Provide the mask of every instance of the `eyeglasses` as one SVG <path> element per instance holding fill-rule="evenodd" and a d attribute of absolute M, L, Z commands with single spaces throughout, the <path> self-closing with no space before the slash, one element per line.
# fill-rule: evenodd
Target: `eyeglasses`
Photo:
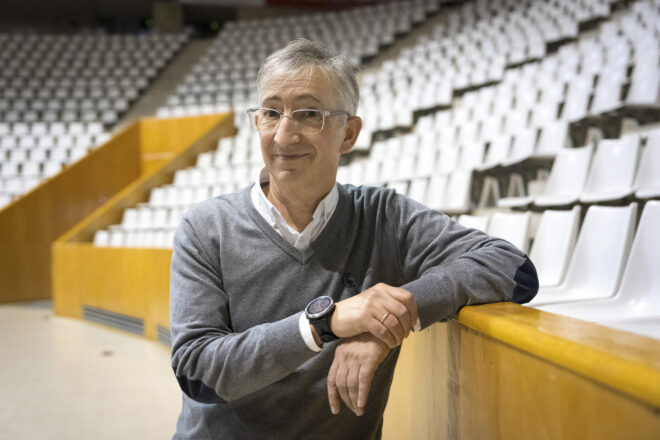
<path fill-rule="evenodd" d="M 288 117 L 302 130 L 309 133 L 314 133 L 322 131 L 327 117 L 342 115 L 349 116 L 349 113 L 344 111 L 326 111 L 314 109 L 302 109 L 294 110 L 289 114 L 270 108 L 251 108 L 246 111 L 250 119 L 251 125 L 260 132 L 276 129 L 283 117 Z"/>

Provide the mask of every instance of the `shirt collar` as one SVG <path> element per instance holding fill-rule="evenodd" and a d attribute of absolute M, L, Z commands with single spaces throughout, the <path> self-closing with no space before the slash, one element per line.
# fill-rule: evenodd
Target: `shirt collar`
<path fill-rule="evenodd" d="M 285 225 L 294 230 L 284 219 L 280 212 L 277 209 L 268 199 L 263 191 L 262 186 L 269 184 L 269 175 L 266 168 L 262 168 L 256 179 L 251 191 L 251 198 L 255 208 L 269 224 L 281 234 L 277 227 L 278 222 Z M 313 237 L 309 237 L 311 242 L 319 235 L 332 216 L 336 208 L 338 201 L 338 191 L 336 183 L 330 191 L 319 203 L 313 214 L 312 219 L 310 223 L 301 234 L 309 230 L 314 232 Z"/>

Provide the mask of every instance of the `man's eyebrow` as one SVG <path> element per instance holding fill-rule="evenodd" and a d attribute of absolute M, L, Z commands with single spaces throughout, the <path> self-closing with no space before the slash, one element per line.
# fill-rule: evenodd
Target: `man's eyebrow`
<path fill-rule="evenodd" d="M 311 100 L 315 101 L 321 105 L 321 101 L 313 95 L 309 94 L 304 94 L 295 97 L 294 102 L 306 100 Z M 263 102 L 272 101 L 274 101 L 281 102 L 282 100 L 279 96 L 275 95 L 271 96 L 269 96 L 265 98 L 264 98 Z"/>

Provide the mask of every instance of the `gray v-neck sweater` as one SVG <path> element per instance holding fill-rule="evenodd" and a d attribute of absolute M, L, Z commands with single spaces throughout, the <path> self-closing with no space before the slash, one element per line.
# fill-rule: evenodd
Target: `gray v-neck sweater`
<path fill-rule="evenodd" d="M 527 302 L 536 294 L 538 283 L 534 266 L 522 252 L 504 240 L 493 238 L 477 230 L 464 228 L 441 213 L 429 209 L 388 189 L 338 185 L 339 198 L 336 210 L 320 236 L 301 252 L 274 231 L 253 207 L 249 187 L 233 195 L 217 197 L 192 207 L 186 214 L 175 236 L 171 272 L 170 307 L 173 369 L 183 391 L 183 408 L 177 424 L 175 439 L 380 439 L 383 414 L 399 350 L 392 350 L 375 374 L 364 415 L 358 418 L 345 408 L 333 417 L 328 404 L 326 381 L 336 345 L 342 341 L 326 344 L 320 354 L 308 349 L 300 333 L 297 320 L 307 303 L 321 295 L 329 295 L 339 302 L 380 282 L 408 289 L 416 298 L 422 327 L 451 318 L 464 305 L 501 301 Z"/>

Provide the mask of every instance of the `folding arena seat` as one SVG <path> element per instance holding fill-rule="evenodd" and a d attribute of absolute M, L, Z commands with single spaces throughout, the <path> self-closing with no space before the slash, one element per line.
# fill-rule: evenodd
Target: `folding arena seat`
<path fill-rule="evenodd" d="M 126 240 L 126 232 L 120 226 L 114 225 L 109 226 L 109 236 L 110 234 L 109 242 L 109 246 L 114 247 L 124 247 Z"/>
<path fill-rule="evenodd" d="M 537 158 L 554 158 L 558 152 L 565 148 L 569 148 L 573 145 L 570 136 L 570 130 L 569 123 L 565 121 L 560 120 L 553 122 L 544 124 L 541 128 L 538 143 L 532 157 Z"/>
<path fill-rule="evenodd" d="M 21 176 L 26 177 L 39 177 L 41 174 L 41 166 L 42 166 L 41 162 L 36 161 L 32 160 L 27 160 L 22 163 L 21 170 Z"/>
<path fill-rule="evenodd" d="M 589 100 L 590 100 L 593 84 L 593 77 L 590 73 L 589 75 L 574 78 L 569 84 L 561 116 L 562 119 L 573 122 L 584 118 L 588 113 Z"/>
<path fill-rule="evenodd" d="M 450 173 L 458 168 L 459 157 L 461 149 L 458 147 L 451 147 L 447 148 L 441 148 L 437 164 L 436 171 L 440 173 L 446 174 Z"/>
<path fill-rule="evenodd" d="M 656 129 L 648 133 L 645 146 L 640 161 L 634 186 L 635 190 L 635 196 L 640 199 L 645 199 L 649 198 L 660 197 L 660 129 Z"/>
<path fill-rule="evenodd" d="M 595 152 L 590 170 L 580 197 L 580 201 L 586 203 L 595 203 L 622 199 L 632 194 L 634 190 L 635 173 L 639 157 L 640 139 L 638 135 L 631 134 L 614 140 L 604 139 L 599 142 Z"/>
<path fill-rule="evenodd" d="M 436 210 L 442 210 L 445 204 L 445 199 L 447 191 L 449 176 L 441 174 L 433 174 L 428 180 L 424 202 L 429 208 Z"/>
<path fill-rule="evenodd" d="M 472 171 L 468 170 L 455 170 L 448 176 L 447 186 L 441 210 L 447 213 L 456 214 L 466 213 L 470 211 L 471 205 Z"/>
<path fill-rule="evenodd" d="M 398 158 L 396 170 L 395 174 L 395 178 L 399 180 L 406 180 L 411 178 L 416 175 L 416 156 L 413 154 L 407 153 Z M 390 160 L 391 161 L 395 160 L 392 157 Z"/>
<path fill-rule="evenodd" d="M 394 188 L 397 193 L 402 195 L 407 196 L 408 192 L 409 182 L 406 180 L 398 180 L 394 181 L 388 181 L 387 183 L 387 187 L 390 188 Z"/>
<path fill-rule="evenodd" d="M 20 175 L 19 169 L 20 169 L 20 162 L 5 162 L 1 164 L 0 173 L 0 177 L 11 177 Z"/>
<path fill-rule="evenodd" d="M 411 180 L 409 185 L 408 192 L 408 197 L 420 203 L 424 203 L 426 199 L 427 188 L 429 183 L 429 178 L 425 177 L 419 177 Z"/>
<path fill-rule="evenodd" d="M 648 201 L 644 207 L 620 284 L 615 294 L 610 298 L 588 300 L 580 303 L 562 304 L 551 304 L 539 307 L 544 310 L 598 323 L 612 327 L 660 338 L 660 271 L 654 269 L 660 259 L 660 228 L 657 227 L 660 222 L 660 201 Z"/>
<path fill-rule="evenodd" d="M 545 210 L 540 217 L 539 223 L 529 255 L 537 268 L 540 287 L 547 287 L 559 285 L 563 280 L 567 268 L 574 249 L 579 227 L 581 207 L 575 206 L 572 210 L 568 211 Z"/>
<path fill-rule="evenodd" d="M 558 152 L 551 170 L 546 187 L 543 195 L 534 199 L 534 205 L 541 207 L 560 206 L 573 204 L 577 202 L 584 186 L 591 162 L 593 146 L 585 146 L 579 148 L 565 149 Z"/>
<path fill-rule="evenodd" d="M 591 115 L 600 115 L 618 109 L 622 104 L 622 92 L 624 84 L 627 81 L 625 72 L 628 66 L 623 65 L 622 72 L 612 71 L 600 72 L 598 83 L 595 89 L 593 99 L 589 113 Z"/>
<path fill-rule="evenodd" d="M 479 168 L 479 170 L 484 170 L 496 167 L 502 164 L 502 162 L 508 158 L 512 140 L 510 135 L 506 134 L 492 139 L 485 154 L 483 163 Z"/>
<path fill-rule="evenodd" d="M 504 239 L 520 249 L 524 252 L 529 248 L 531 212 L 519 213 L 514 213 L 496 212 L 491 215 L 487 231 L 490 235 Z"/>
<path fill-rule="evenodd" d="M 516 134 L 520 132 L 525 130 L 528 126 L 529 120 L 529 110 L 524 108 L 512 111 L 505 115 L 504 129 L 505 133 Z"/>
<path fill-rule="evenodd" d="M 421 176 L 428 176 L 432 174 L 436 171 L 436 164 L 438 159 L 440 155 L 440 151 L 434 148 L 424 147 L 418 149 L 417 155 L 416 168 L 416 175 Z"/>
<path fill-rule="evenodd" d="M 591 299 L 611 297 L 617 289 L 632 241 L 637 211 L 637 204 L 633 203 L 626 207 L 592 206 L 588 209 L 574 249 L 564 281 L 557 287 L 541 288 L 538 294 L 528 305 L 535 307 L 553 303 L 583 301 Z"/>
<path fill-rule="evenodd" d="M 487 231 L 490 219 L 490 215 L 471 215 L 463 214 L 458 217 L 458 223 L 467 228 L 477 229 L 483 231 Z"/>
<path fill-rule="evenodd" d="M 512 144 L 507 158 L 502 161 L 502 166 L 510 166 L 521 162 L 529 158 L 533 157 L 536 149 L 537 141 L 537 129 L 525 129 L 519 131 L 513 135 Z"/>
<path fill-rule="evenodd" d="M 624 103 L 629 106 L 650 106 L 654 107 L 658 106 L 659 95 L 660 91 L 660 71 L 656 62 L 642 64 L 637 62 L 631 77 L 630 86 Z"/>
<path fill-rule="evenodd" d="M 94 239 L 94 245 L 100 247 L 104 247 L 109 246 L 110 242 L 110 235 L 109 231 L 105 230 L 98 230 L 95 232 Z"/>
<path fill-rule="evenodd" d="M 482 141 L 478 141 L 466 145 L 462 147 L 458 165 L 458 169 L 471 170 L 480 168 L 483 164 L 483 159 L 484 159 L 486 143 Z"/>

